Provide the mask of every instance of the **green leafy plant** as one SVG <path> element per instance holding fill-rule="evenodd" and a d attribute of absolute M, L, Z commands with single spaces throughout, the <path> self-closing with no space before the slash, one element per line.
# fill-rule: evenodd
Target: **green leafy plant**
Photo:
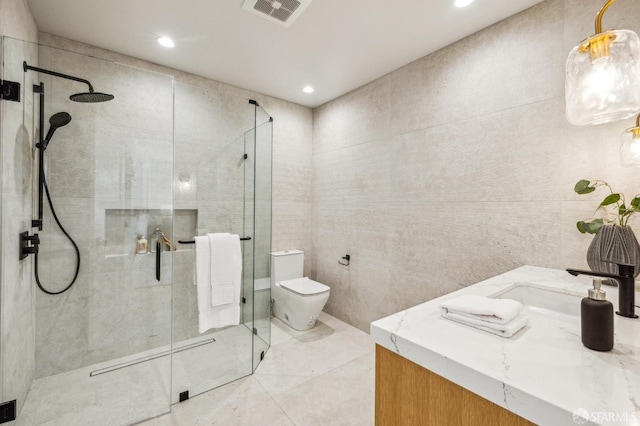
<path fill-rule="evenodd" d="M 607 182 L 599 180 L 590 181 L 588 180 L 580 180 L 575 184 L 574 191 L 578 194 L 587 194 L 593 192 L 599 187 L 603 186 L 609 189 L 610 194 L 606 196 L 596 209 L 594 213 L 594 218 L 583 221 L 578 221 L 576 225 L 579 231 L 583 233 L 597 234 L 605 223 L 625 227 L 633 213 L 640 212 L 640 193 L 631 200 L 630 205 L 626 206 L 624 195 L 620 193 L 615 193 Z"/>

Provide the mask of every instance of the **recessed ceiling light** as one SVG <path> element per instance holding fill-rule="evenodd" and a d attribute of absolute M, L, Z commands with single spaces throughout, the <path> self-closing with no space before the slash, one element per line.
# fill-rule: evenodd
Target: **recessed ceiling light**
<path fill-rule="evenodd" d="M 175 42 L 171 39 L 168 37 L 159 37 L 157 40 L 160 45 L 170 48 L 175 46 Z"/>
<path fill-rule="evenodd" d="M 465 7 L 469 5 L 474 1 L 472 0 L 456 0 L 455 2 L 455 6 L 460 8 Z"/>
<path fill-rule="evenodd" d="M 303 88 L 303 92 L 309 94 L 314 92 L 314 88 L 310 86 L 307 86 Z"/>

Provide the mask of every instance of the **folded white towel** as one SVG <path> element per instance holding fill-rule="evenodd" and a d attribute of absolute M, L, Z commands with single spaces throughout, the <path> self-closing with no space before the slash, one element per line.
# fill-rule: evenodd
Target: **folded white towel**
<path fill-rule="evenodd" d="M 529 323 L 528 319 L 524 315 L 520 315 L 509 322 L 504 324 L 500 324 L 492 322 L 483 321 L 460 315 L 450 312 L 443 311 L 442 316 L 447 319 L 466 325 L 485 331 L 495 334 L 502 337 L 509 338 Z"/>
<path fill-rule="evenodd" d="M 234 297 L 234 303 L 215 307 L 211 306 L 212 298 L 211 275 L 211 254 L 210 241 L 208 236 L 196 236 L 195 241 L 196 275 L 197 293 L 197 298 L 199 317 L 199 332 L 203 333 L 212 328 L 219 328 L 231 325 L 238 325 L 240 321 L 240 308 L 239 304 L 240 296 L 240 284 L 235 288 Z"/>
<path fill-rule="evenodd" d="M 523 305 L 519 302 L 509 299 L 496 299 L 482 296 L 470 295 L 462 295 L 442 302 L 441 307 L 448 312 L 478 320 L 494 323 L 503 324 L 507 323 L 519 315 L 523 309 Z"/>
<path fill-rule="evenodd" d="M 226 233 L 216 233 L 212 234 L 208 234 L 210 244 L 211 264 L 211 306 L 214 307 L 234 303 L 236 288 L 240 286 L 241 282 L 242 264 L 242 257 L 239 236 Z"/>

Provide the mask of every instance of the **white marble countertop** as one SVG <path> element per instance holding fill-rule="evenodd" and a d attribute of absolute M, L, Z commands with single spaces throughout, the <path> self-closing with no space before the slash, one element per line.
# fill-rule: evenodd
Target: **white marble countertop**
<path fill-rule="evenodd" d="M 553 426 L 583 424 L 610 425 L 640 425 L 640 319 L 629 319 L 614 314 L 614 349 L 606 353 L 589 350 L 581 344 L 578 297 L 576 315 L 542 315 L 534 310 L 526 312 L 531 323 L 511 338 L 504 338 L 441 318 L 440 302 L 462 294 L 491 296 L 519 283 L 530 283 L 536 286 L 585 297 L 591 285 L 591 278 L 584 276 L 574 277 L 562 270 L 525 266 L 373 322 L 371 326 L 371 336 L 376 343 L 433 372 L 537 424 Z M 607 297 L 617 310 L 617 288 L 605 286 Z M 574 418 L 577 409 L 589 419 Z M 636 305 L 640 304 L 640 294 L 636 290 Z"/>

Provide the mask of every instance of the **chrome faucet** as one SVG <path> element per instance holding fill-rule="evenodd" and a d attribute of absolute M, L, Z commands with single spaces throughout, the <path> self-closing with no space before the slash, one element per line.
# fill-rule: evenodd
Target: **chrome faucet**
<path fill-rule="evenodd" d="M 571 269 L 566 269 L 567 272 L 574 276 L 585 275 L 595 277 L 608 278 L 616 280 L 619 283 L 618 288 L 618 310 L 615 314 L 630 318 L 639 318 L 635 313 L 635 290 L 634 265 L 618 264 L 618 275 L 608 273 Z"/>

